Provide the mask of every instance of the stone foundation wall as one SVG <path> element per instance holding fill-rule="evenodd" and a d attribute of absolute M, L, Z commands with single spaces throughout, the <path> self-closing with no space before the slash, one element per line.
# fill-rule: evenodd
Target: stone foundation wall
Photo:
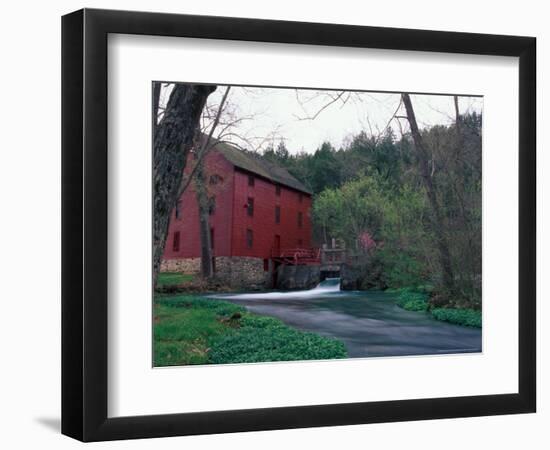
<path fill-rule="evenodd" d="M 215 257 L 215 276 L 218 281 L 233 288 L 247 290 L 251 290 L 262 289 L 270 286 L 271 278 L 269 271 L 264 271 L 264 264 L 263 259 L 251 257 L 221 257 Z M 201 263 L 201 258 L 183 258 L 181 259 L 173 259 L 163 260 L 161 264 L 161 272 L 179 272 L 189 274 L 196 274 L 200 273 Z"/>
<path fill-rule="evenodd" d="M 234 288 L 242 288 L 246 290 L 250 290 L 261 289 L 269 287 L 270 277 L 270 271 L 264 271 L 264 264 L 263 259 L 251 257 L 215 257 L 215 272 L 216 276 L 221 282 L 225 283 Z"/>
<path fill-rule="evenodd" d="M 188 274 L 195 274 L 200 272 L 201 262 L 201 258 L 183 258 L 181 259 L 168 259 L 162 260 L 160 270 L 162 272 L 178 272 Z"/>
<path fill-rule="evenodd" d="M 341 285 L 341 290 L 358 290 L 361 288 L 362 278 L 363 278 L 361 269 L 347 264 L 343 264 L 340 271 Z"/>
<path fill-rule="evenodd" d="M 311 289 L 318 285 L 320 281 L 320 268 L 317 264 L 316 266 L 298 265 L 293 266 L 289 265 L 282 265 L 278 267 L 277 274 L 276 288 L 287 290 L 304 290 Z"/>

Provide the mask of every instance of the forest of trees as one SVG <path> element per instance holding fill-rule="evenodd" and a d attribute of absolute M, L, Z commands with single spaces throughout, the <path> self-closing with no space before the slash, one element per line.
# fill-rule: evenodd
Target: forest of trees
<path fill-rule="evenodd" d="M 384 131 L 377 136 L 370 132 L 360 132 L 338 149 L 327 141 L 312 153 L 296 153 L 288 151 L 282 138 L 277 146 L 264 148 L 263 156 L 286 168 L 313 192 L 313 240 L 318 245 L 337 239 L 344 244 L 363 274 L 362 288 L 418 288 L 430 286 L 432 304 L 463 308 L 481 309 L 481 168 L 482 116 L 475 112 L 460 114 L 458 97 L 453 95 L 455 116 L 451 124 L 419 128 L 409 93 L 401 93 L 398 107 Z M 212 137 L 219 141 L 239 137 L 246 145 L 251 143 L 235 131 L 242 121 L 254 117 L 240 116 L 227 101 L 230 87 L 226 86 L 218 103 L 209 106 L 207 99 L 217 86 L 176 84 L 163 86 L 168 97 L 161 103 L 162 83 L 153 83 L 154 191 L 154 283 L 156 281 L 166 240 L 169 214 L 182 192 L 193 182 L 196 189 L 201 219 L 202 275 L 207 278 L 213 275 L 208 219 L 208 198 L 205 192 L 202 160 L 211 147 Z M 343 92 L 330 94 L 326 104 L 307 120 L 313 120 L 327 107 L 351 94 Z M 188 177 L 183 176 L 187 155 L 193 148 L 196 156 L 194 165 Z M 397 137 L 389 125 L 393 119 L 398 121 L 400 133 Z M 404 131 L 399 119 L 404 119 L 409 127 Z"/>
<path fill-rule="evenodd" d="M 322 244 L 334 238 L 343 241 L 365 269 L 365 285 L 386 288 L 433 286 L 435 301 L 443 305 L 479 309 L 481 305 L 481 148 L 482 116 L 476 113 L 457 115 L 453 124 L 418 130 L 411 107 L 408 117 L 412 130 L 397 139 L 390 130 L 378 139 L 362 131 L 341 148 L 335 148 L 327 141 L 313 153 L 290 154 L 282 140 L 276 147 L 264 150 L 264 156 L 285 167 L 314 193 L 313 219 L 315 243 Z"/>

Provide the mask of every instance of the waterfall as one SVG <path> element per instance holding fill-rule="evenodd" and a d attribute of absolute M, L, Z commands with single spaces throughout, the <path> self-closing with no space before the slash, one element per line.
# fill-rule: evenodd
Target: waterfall
<path fill-rule="evenodd" d="M 339 277 L 335 278 L 327 278 L 323 281 L 318 284 L 315 288 L 307 291 L 302 292 L 314 292 L 321 293 L 332 292 L 336 292 L 340 291 L 340 278 Z"/>
<path fill-rule="evenodd" d="M 307 298 L 331 295 L 338 294 L 340 291 L 340 278 L 327 278 L 312 289 L 299 291 L 288 291 L 282 292 L 278 291 L 274 292 L 241 294 L 231 295 L 224 295 L 223 298 L 247 300 L 276 299 L 292 298 L 293 299 Z"/>

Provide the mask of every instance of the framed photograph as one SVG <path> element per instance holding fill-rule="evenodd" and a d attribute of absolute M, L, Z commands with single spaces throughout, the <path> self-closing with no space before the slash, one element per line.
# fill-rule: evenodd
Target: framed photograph
<path fill-rule="evenodd" d="M 83 441 L 93 441 L 536 412 L 536 324 L 535 235 L 536 39 L 523 37 L 247 19 L 84 9 L 62 17 L 62 287 L 62 433 Z"/>

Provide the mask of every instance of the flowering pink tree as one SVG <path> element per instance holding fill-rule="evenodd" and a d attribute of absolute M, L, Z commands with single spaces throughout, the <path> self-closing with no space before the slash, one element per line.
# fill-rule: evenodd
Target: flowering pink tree
<path fill-rule="evenodd" d="M 359 236 L 358 240 L 360 245 L 362 249 L 368 252 L 375 248 L 376 248 L 377 244 L 374 240 L 371 235 L 368 231 L 363 231 Z"/>

